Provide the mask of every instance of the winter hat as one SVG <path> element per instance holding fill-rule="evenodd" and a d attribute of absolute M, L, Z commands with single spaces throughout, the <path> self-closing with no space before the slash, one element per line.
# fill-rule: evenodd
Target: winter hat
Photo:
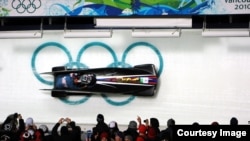
<path fill-rule="evenodd" d="M 116 122 L 115 121 L 111 121 L 109 124 L 109 128 L 115 128 L 116 126 Z"/>
<path fill-rule="evenodd" d="M 98 114 L 97 117 L 97 122 L 104 122 L 104 116 L 102 114 Z"/>
<path fill-rule="evenodd" d="M 129 128 L 136 129 L 137 127 L 137 122 L 135 121 L 130 121 L 128 126 Z"/>
<path fill-rule="evenodd" d="M 40 125 L 39 128 L 40 129 L 45 133 L 49 132 L 48 131 L 48 127 L 45 125 Z"/>
<path fill-rule="evenodd" d="M 33 122 L 33 118 L 29 117 L 28 119 L 27 117 L 25 124 L 26 122 L 26 126 L 33 126 L 34 120 Z"/>
<path fill-rule="evenodd" d="M 145 134 L 147 129 L 145 125 L 144 126 L 143 124 L 139 125 L 139 129 L 138 127 L 139 133 L 144 133 Z"/>

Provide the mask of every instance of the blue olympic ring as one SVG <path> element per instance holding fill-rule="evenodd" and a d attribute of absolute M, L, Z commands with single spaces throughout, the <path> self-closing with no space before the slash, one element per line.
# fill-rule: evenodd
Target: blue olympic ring
<path fill-rule="evenodd" d="M 160 66 L 158 71 L 158 75 L 160 76 L 163 70 L 163 66 L 164 62 L 163 64 L 163 59 L 160 52 L 156 47 L 151 44 L 144 42 L 137 42 L 133 44 L 132 44 L 125 50 L 123 55 L 122 58 L 122 62 L 125 63 L 125 60 L 129 51 L 134 48 L 139 46 L 143 46 L 151 48 L 157 55 L 159 59 L 159 65 L 160 63 L 159 67 Z"/>
<path fill-rule="evenodd" d="M 79 63 L 72 62 L 72 58 L 70 52 L 62 45 L 58 43 L 52 42 L 50 42 L 48 43 L 43 44 L 36 49 L 33 54 L 32 59 L 31 65 L 32 67 L 33 72 L 36 78 L 41 82 L 48 85 L 53 85 L 53 82 L 52 81 L 48 81 L 42 78 L 38 72 L 37 73 L 36 68 L 35 61 L 36 63 L 36 58 L 39 52 L 43 49 L 47 47 L 55 47 L 59 48 L 65 52 L 69 60 L 69 63 L 66 64 L 66 66 L 71 68 L 74 66 L 72 65 L 77 65 L 78 68 L 80 66 Z M 65 103 L 72 105 L 77 105 L 83 103 L 88 100 L 88 98 L 91 96 L 86 96 L 85 98 L 81 99 L 78 101 L 71 101 L 66 98 L 60 98 L 60 100 L 61 100 Z"/>
<path fill-rule="evenodd" d="M 70 53 L 67 49 L 67 48 L 62 45 L 58 43 L 53 42 L 49 42 L 43 44 L 37 48 L 34 52 L 32 57 L 31 66 L 33 70 L 33 72 L 36 78 L 41 82 L 48 85 L 53 85 L 53 82 L 44 80 L 36 70 L 36 66 L 35 64 L 38 53 L 44 48 L 52 46 L 57 47 L 63 50 L 66 54 L 69 60 L 69 61 L 65 66 L 72 68 L 73 66 L 77 66 L 79 68 L 88 68 L 88 66 L 80 62 L 82 55 L 88 48 L 98 46 L 98 47 L 102 47 L 110 52 L 113 58 L 114 62 L 108 65 L 108 67 L 116 67 L 120 66 L 125 67 L 131 67 L 129 64 L 125 63 L 125 60 L 129 51 L 134 48 L 142 45 L 151 48 L 157 55 L 159 59 L 160 65 L 160 67 L 158 71 L 159 77 L 162 72 L 163 68 L 163 59 L 158 49 L 152 45 L 148 43 L 142 42 L 138 42 L 131 45 L 126 49 L 122 57 L 122 62 L 119 62 L 117 57 L 115 53 L 111 47 L 103 43 L 99 42 L 95 42 L 89 43 L 82 47 L 78 53 L 76 62 L 71 61 L 73 60 Z M 127 100 L 121 101 L 114 101 L 110 99 L 107 95 L 103 94 L 100 95 L 105 99 L 105 101 L 108 103 L 115 106 L 121 106 L 125 105 L 129 103 L 135 99 L 135 96 L 131 96 L 126 99 Z M 87 101 L 91 96 L 89 95 L 79 100 L 73 101 L 72 101 L 67 98 L 61 98 L 61 100 L 65 103 L 72 105 L 76 105 L 81 104 Z"/>
<path fill-rule="evenodd" d="M 56 47 L 60 49 L 65 52 L 68 58 L 70 63 L 71 63 L 73 59 L 72 58 L 69 51 L 62 45 L 58 43 L 52 42 L 48 42 L 50 43 L 45 43 L 40 46 L 34 51 L 31 62 L 31 66 L 34 74 L 37 79 L 41 82 L 48 85 L 53 85 L 53 82 L 49 81 L 46 80 L 42 78 L 38 72 L 36 70 L 36 66 L 35 64 L 36 58 L 38 54 L 42 49 L 52 46 L 52 47 Z"/>

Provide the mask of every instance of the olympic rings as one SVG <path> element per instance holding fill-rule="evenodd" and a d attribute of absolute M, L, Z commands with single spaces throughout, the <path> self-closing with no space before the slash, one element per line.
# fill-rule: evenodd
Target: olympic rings
<path fill-rule="evenodd" d="M 38 0 L 38 2 L 35 2 L 37 0 L 27 0 L 29 1 L 21 0 L 13 0 L 12 3 L 12 7 L 14 10 L 15 8 L 17 12 L 20 13 L 20 14 L 25 12 L 26 11 L 29 13 L 34 13 L 36 10 L 37 9 L 41 7 L 41 0 Z M 38 7 L 36 4 L 38 3 Z"/>
<path fill-rule="evenodd" d="M 138 46 L 143 46 L 148 47 L 154 51 L 157 55 L 159 59 L 159 62 L 160 66 L 158 71 L 159 77 L 162 72 L 163 68 L 163 59 L 160 52 L 157 48 L 150 44 L 145 42 L 138 42 L 131 45 L 125 50 L 122 56 L 122 60 L 123 61 L 119 62 L 116 54 L 112 48 L 106 44 L 99 42 L 93 42 L 89 43 L 82 47 L 78 53 L 77 57 L 76 62 L 74 62 L 70 53 L 67 49 L 67 48 L 62 45 L 58 43 L 52 42 L 48 42 L 39 46 L 34 52 L 32 56 L 31 65 L 34 74 L 37 79 L 41 82 L 47 85 L 53 85 L 53 82 L 43 79 L 40 75 L 36 70 L 36 60 L 37 56 L 42 49 L 49 47 L 56 47 L 62 50 L 67 55 L 68 59 L 68 63 L 64 64 L 71 69 L 74 65 L 78 68 L 88 68 L 88 66 L 82 63 L 81 62 L 81 58 L 86 50 L 92 47 L 101 47 L 107 50 L 112 55 L 113 59 L 114 62 L 108 65 L 107 67 L 120 67 L 118 66 L 125 67 L 131 67 L 131 65 L 130 65 L 125 62 L 127 55 L 130 50 L 135 48 Z M 105 94 L 101 94 L 105 101 L 110 104 L 116 106 L 121 106 L 125 105 L 129 103 L 135 99 L 135 96 L 130 96 L 126 99 L 122 101 L 116 101 L 112 100 Z M 89 95 L 79 100 L 74 101 L 70 100 L 67 98 L 61 98 L 61 100 L 65 103 L 72 105 L 78 105 L 83 103 L 87 101 L 91 96 Z"/>

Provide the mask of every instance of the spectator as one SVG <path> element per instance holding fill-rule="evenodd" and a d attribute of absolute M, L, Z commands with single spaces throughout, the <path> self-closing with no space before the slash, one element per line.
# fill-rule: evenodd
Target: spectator
<path fill-rule="evenodd" d="M 156 141 L 160 140 L 158 138 L 158 136 L 160 132 L 159 126 L 159 122 L 157 118 L 150 118 L 150 123 L 147 118 L 145 121 L 145 123 L 147 127 L 147 139 L 150 141 Z"/>
<path fill-rule="evenodd" d="M 125 135 L 124 140 L 125 141 L 136 141 L 132 139 L 134 138 L 130 135 Z"/>
<path fill-rule="evenodd" d="M 105 132 L 105 131 L 101 133 L 100 136 L 100 140 L 98 141 L 110 141 L 110 138 L 108 132 Z"/>
<path fill-rule="evenodd" d="M 67 127 L 69 132 L 71 136 L 73 141 L 81 141 L 81 130 L 80 126 L 76 126 L 76 125 L 75 121 L 70 121 L 72 120 L 68 118 L 64 119 L 66 120 L 66 127 Z"/>
<path fill-rule="evenodd" d="M 24 120 L 22 118 L 21 114 L 15 113 L 8 115 L 7 117 L 4 122 L 3 122 L 1 126 L 0 137 L 1 140 L 6 140 L 15 141 L 19 140 L 19 137 L 21 133 L 25 130 Z M 19 126 L 18 124 L 19 122 Z"/>
<path fill-rule="evenodd" d="M 220 124 L 216 121 L 214 121 L 210 124 L 214 126 L 215 124 L 215 126 Z"/>
<path fill-rule="evenodd" d="M 232 126 L 238 125 L 238 119 L 236 117 L 232 117 L 230 120 L 230 125 L 234 125 Z"/>
<path fill-rule="evenodd" d="M 51 133 L 50 133 L 48 128 L 47 125 L 43 125 L 45 124 L 39 126 L 39 128 L 40 132 L 41 130 L 42 136 L 42 140 L 45 141 L 53 141 L 53 137 Z"/>
<path fill-rule="evenodd" d="M 91 141 L 92 131 L 93 130 L 87 130 L 86 134 L 85 141 Z"/>
<path fill-rule="evenodd" d="M 195 126 L 199 126 L 199 123 L 197 122 L 193 122 L 192 125 Z"/>
<path fill-rule="evenodd" d="M 79 139 L 79 134 L 78 136 L 79 128 L 75 126 L 75 122 L 71 121 L 71 119 L 69 118 L 63 119 L 65 118 L 60 118 L 58 122 L 56 123 L 52 129 L 52 134 L 54 141 L 75 141 Z M 59 125 L 60 127 L 61 125 L 60 134 L 58 132 Z M 66 125 L 62 125 L 65 121 L 66 123 Z"/>
<path fill-rule="evenodd" d="M 81 134 L 82 136 L 82 131 L 80 126 L 71 127 L 75 130 L 72 131 L 75 133 L 73 133 L 75 137 L 74 140 L 75 141 L 81 141 L 82 139 Z"/>
<path fill-rule="evenodd" d="M 123 137 L 123 132 L 119 131 L 115 132 L 115 134 L 114 141 L 123 141 L 124 135 Z"/>
<path fill-rule="evenodd" d="M 112 121 L 109 123 L 109 133 L 111 140 L 115 140 L 115 136 L 119 131 L 119 129 L 117 123 L 118 122 Z"/>
<path fill-rule="evenodd" d="M 41 131 L 37 129 L 37 127 L 34 122 L 33 118 L 30 117 L 26 119 L 25 124 L 25 130 L 22 134 L 21 132 L 20 141 L 42 141 L 42 133 Z"/>
<path fill-rule="evenodd" d="M 97 123 L 95 127 L 93 127 L 93 131 L 91 139 L 93 141 L 98 141 L 100 140 L 100 136 L 102 133 L 106 135 L 105 133 L 107 133 L 109 138 L 109 127 L 105 122 L 104 117 L 102 114 L 98 114 L 96 119 L 97 121 Z"/>
<path fill-rule="evenodd" d="M 126 137 L 127 136 L 131 136 L 133 141 L 136 141 L 136 139 L 138 135 L 137 129 L 137 125 L 136 121 L 133 120 L 129 122 L 128 128 L 124 131 L 123 132 L 124 136 Z"/>
<path fill-rule="evenodd" d="M 96 127 L 93 127 L 92 129 L 92 133 L 90 137 L 90 140 L 93 141 L 99 141 L 100 139 L 100 134 L 101 133 L 97 132 Z"/>
<path fill-rule="evenodd" d="M 139 124 L 139 126 L 138 130 L 139 134 L 137 138 L 136 137 L 136 141 L 147 141 L 147 134 L 146 136 L 147 127 L 143 124 Z"/>
<path fill-rule="evenodd" d="M 137 118 L 137 122 L 139 123 L 138 132 L 139 133 L 136 139 L 136 141 L 146 141 L 147 139 L 147 129 L 146 125 L 142 124 L 141 119 L 141 118 L 139 115 Z"/>
<path fill-rule="evenodd" d="M 173 141 L 173 126 L 175 126 L 175 120 L 171 118 L 167 121 L 167 128 L 166 129 L 161 131 L 159 135 L 159 140 Z"/>

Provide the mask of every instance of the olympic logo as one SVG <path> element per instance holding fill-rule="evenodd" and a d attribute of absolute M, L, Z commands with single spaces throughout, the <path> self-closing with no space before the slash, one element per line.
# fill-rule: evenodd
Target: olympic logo
<path fill-rule="evenodd" d="M 159 64 L 158 72 L 159 76 L 160 76 L 163 70 L 163 59 L 161 54 L 159 50 L 154 46 L 153 45 L 146 42 L 138 42 L 134 43 L 127 47 L 122 56 L 122 60 L 120 62 L 115 52 L 111 47 L 104 43 L 100 42 L 93 42 L 89 43 L 82 47 L 78 53 L 76 60 L 77 61 L 73 61 L 72 57 L 69 50 L 64 46 L 63 45 L 56 42 L 47 42 L 37 47 L 32 56 L 31 63 L 31 67 L 33 71 L 34 76 L 42 83 L 48 85 L 53 85 L 52 81 L 45 80 L 37 71 L 36 60 L 39 53 L 44 49 L 49 47 L 53 47 L 57 48 L 61 50 L 65 53 L 68 58 L 68 63 L 64 64 L 69 68 L 73 68 L 75 66 L 78 68 L 88 68 L 88 66 L 81 62 L 80 63 L 81 58 L 86 50 L 92 47 L 100 47 L 106 49 L 111 55 L 113 59 L 113 62 L 106 67 L 130 67 L 130 65 L 126 62 L 126 58 L 129 52 L 133 49 L 139 46 L 141 46 L 149 48 L 153 50 L 156 54 L 158 58 Z M 101 94 L 105 101 L 110 104 L 116 106 L 121 106 L 125 105 L 129 103 L 135 99 L 135 96 L 130 96 L 124 100 L 122 101 L 117 101 L 113 100 L 105 94 Z M 87 95 L 89 96 L 84 96 L 79 100 L 70 100 L 66 98 L 61 98 L 60 100 L 65 103 L 71 105 L 76 105 L 81 104 L 87 101 L 91 96 L 92 95 Z"/>
<path fill-rule="evenodd" d="M 41 0 L 26 0 L 28 1 L 24 0 L 13 0 L 12 3 L 12 8 L 16 10 L 19 14 L 20 12 L 20 14 L 25 12 L 26 10 L 29 13 L 34 13 L 36 10 L 37 9 L 41 7 Z"/>

